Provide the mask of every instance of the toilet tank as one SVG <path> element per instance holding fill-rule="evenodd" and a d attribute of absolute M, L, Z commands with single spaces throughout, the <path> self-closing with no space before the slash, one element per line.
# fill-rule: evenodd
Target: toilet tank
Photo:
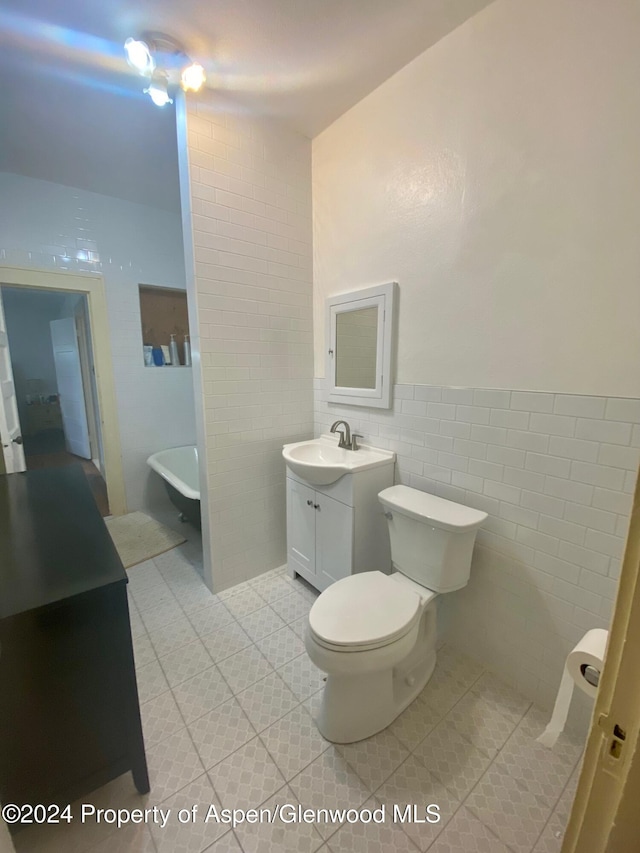
<path fill-rule="evenodd" d="M 477 531 L 487 517 L 485 513 L 406 486 L 398 485 L 386 489 L 379 493 L 378 497 L 384 508 L 389 528 L 392 564 L 394 569 L 432 591 L 440 593 L 450 592 L 462 588 L 468 583 L 473 548 Z"/>

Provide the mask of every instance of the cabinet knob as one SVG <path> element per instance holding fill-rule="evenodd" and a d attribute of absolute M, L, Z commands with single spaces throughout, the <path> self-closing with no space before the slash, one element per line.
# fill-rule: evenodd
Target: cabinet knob
<path fill-rule="evenodd" d="M 308 506 L 313 506 L 313 501 L 310 499 L 308 499 L 306 503 L 307 503 Z"/>
<path fill-rule="evenodd" d="M 318 510 L 320 507 L 320 505 L 318 504 L 313 504 L 314 508 L 314 509 Z"/>

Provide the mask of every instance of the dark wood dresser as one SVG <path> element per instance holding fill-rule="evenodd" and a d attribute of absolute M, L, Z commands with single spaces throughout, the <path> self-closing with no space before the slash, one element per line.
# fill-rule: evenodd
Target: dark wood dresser
<path fill-rule="evenodd" d="M 66 804 L 130 770 L 139 793 L 147 793 L 149 786 L 136 683 L 126 587 L 127 576 L 79 465 L 0 476 L 0 802 L 20 804 Z"/>

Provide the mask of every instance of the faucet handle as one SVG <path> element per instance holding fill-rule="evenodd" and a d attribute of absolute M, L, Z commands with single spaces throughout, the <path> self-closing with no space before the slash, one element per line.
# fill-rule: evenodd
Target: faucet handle
<path fill-rule="evenodd" d="M 357 439 L 360 439 L 364 437 L 363 435 L 355 433 L 351 433 L 351 450 L 356 452 L 359 448 L 358 444 Z"/>

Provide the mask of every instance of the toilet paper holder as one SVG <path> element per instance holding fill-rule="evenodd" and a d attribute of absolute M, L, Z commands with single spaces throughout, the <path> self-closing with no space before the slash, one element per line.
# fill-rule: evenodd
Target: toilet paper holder
<path fill-rule="evenodd" d="M 580 670 L 583 677 L 587 682 L 594 687 L 598 688 L 601 673 L 597 668 L 589 664 L 585 663 L 581 665 Z"/>

